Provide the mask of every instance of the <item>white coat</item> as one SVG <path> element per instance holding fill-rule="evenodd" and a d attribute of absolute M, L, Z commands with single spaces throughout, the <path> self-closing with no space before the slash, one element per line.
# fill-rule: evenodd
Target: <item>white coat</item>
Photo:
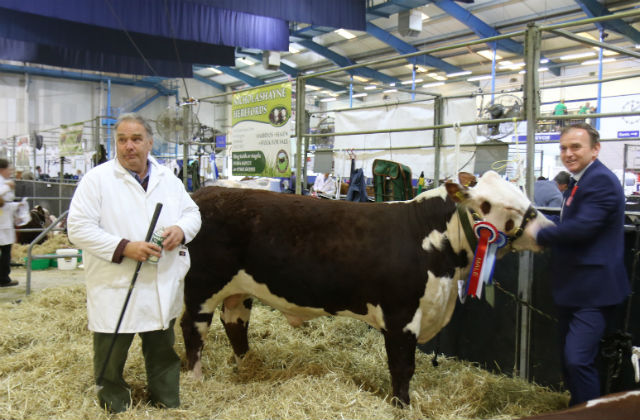
<path fill-rule="evenodd" d="M 15 196 L 12 188 L 7 183 L 9 180 L 0 175 L 0 195 L 4 200 L 4 205 L 0 209 L 0 245 L 6 245 L 13 244 L 16 239 L 14 224 L 14 213 L 17 207 L 18 203 L 11 202 Z"/>
<path fill-rule="evenodd" d="M 191 242 L 201 227 L 200 211 L 176 176 L 149 156 L 152 167 L 148 187 L 146 192 L 135 178 L 115 159 L 98 166 L 87 173 L 79 183 L 72 199 L 68 219 L 68 235 L 71 242 L 82 250 L 85 269 L 89 329 L 95 332 L 114 333 L 135 269 L 137 261 L 125 257 L 121 263 L 112 263 L 112 257 L 121 240 L 144 241 L 157 202 L 164 204 L 155 229 L 177 225 L 184 231 L 185 243 Z M 171 252 L 164 250 L 158 264 L 143 263 L 129 301 L 119 332 L 131 333 L 168 329 L 170 321 L 181 314 L 184 294 L 183 280 L 190 266 L 189 254 L 185 246 L 179 246 Z"/>

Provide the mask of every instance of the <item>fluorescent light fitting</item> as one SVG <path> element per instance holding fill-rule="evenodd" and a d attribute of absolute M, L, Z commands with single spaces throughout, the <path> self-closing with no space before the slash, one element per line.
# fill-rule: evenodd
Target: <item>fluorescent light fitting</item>
<path fill-rule="evenodd" d="M 395 87 L 396 83 L 394 82 L 395 83 L 390 83 L 389 86 L 391 87 Z"/>
<path fill-rule="evenodd" d="M 373 90 L 377 88 L 377 86 L 375 85 L 370 85 L 363 88 L 366 90 Z"/>
<path fill-rule="evenodd" d="M 392 93 L 397 92 L 397 89 L 391 89 L 383 91 L 383 93 Z"/>
<path fill-rule="evenodd" d="M 517 73 L 519 74 L 525 74 L 526 72 L 526 70 L 522 70 Z"/>
<path fill-rule="evenodd" d="M 305 84 L 305 89 L 310 91 L 314 91 L 322 89 L 319 87 L 307 84 L 306 86 Z"/>
<path fill-rule="evenodd" d="M 479 76 L 475 76 L 468 78 L 467 77 L 467 81 L 474 81 L 487 80 L 492 78 L 492 76 L 490 75 L 483 75 Z"/>
<path fill-rule="evenodd" d="M 425 88 L 429 88 L 432 87 L 441 86 L 445 84 L 445 83 L 441 81 L 439 82 L 434 82 L 425 84 L 421 87 Z"/>
<path fill-rule="evenodd" d="M 338 100 L 334 97 L 329 97 L 331 98 L 325 98 L 320 100 L 320 102 L 329 102 Z"/>
<path fill-rule="evenodd" d="M 640 44 L 636 44 L 635 47 L 635 49 L 640 49 Z"/>
<path fill-rule="evenodd" d="M 547 64 L 550 60 L 546 58 L 542 58 L 540 61 L 540 64 Z"/>
<path fill-rule="evenodd" d="M 423 66 L 418 65 L 417 67 L 416 65 L 416 71 L 421 73 L 429 71 L 427 70 L 429 69 Z"/>
<path fill-rule="evenodd" d="M 452 77 L 463 76 L 472 74 L 472 71 L 459 71 L 461 72 L 447 73 L 446 76 L 448 77 Z"/>
<path fill-rule="evenodd" d="M 421 12 L 421 16 L 423 21 L 429 19 L 430 17 L 426 14 L 423 12 Z"/>
<path fill-rule="evenodd" d="M 582 58 L 595 56 L 597 54 L 594 52 L 588 51 L 590 52 L 586 52 L 571 54 L 565 55 L 560 57 L 560 60 L 564 61 L 577 59 Z"/>
<path fill-rule="evenodd" d="M 538 72 L 545 72 L 550 70 L 546 67 L 539 67 L 538 70 Z"/>
<path fill-rule="evenodd" d="M 290 43 L 289 46 L 289 52 L 292 54 L 296 54 L 302 51 L 301 47 L 298 44 L 294 43 Z"/>
<path fill-rule="evenodd" d="M 363 92 L 361 93 L 354 94 L 353 93 L 352 98 L 364 97 L 369 95 L 368 94 Z"/>
<path fill-rule="evenodd" d="M 605 50 L 607 49 L 603 50 L 603 55 L 606 56 L 614 56 L 619 55 L 619 53 L 611 50 Z"/>
<path fill-rule="evenodd" d="M 581 65 L 590 65 L 597 64 L 601 61 L 598 59 L 594 59 L 590 60 L 587 60 L 581 63 Z M 616 58 L 608 58 L 602 60 L 602 63 L 608 63 L 616 61 Z"/>
<path fill-rule="evenodd" d="M 361 82 L 365 83 L 369 81 L 369 79 L 358 75 L 354 75 L 353 78 L 354 79 L 360 82 Z"/>
<path fill-rule="evenodd" d="M 477 54 L 478 54 L 488 59 L 488 60 L 492 60 L 493 58 L 494 52 L 491 50 L 482 50 L 477 52 Z M 503 58 L 498 54 L 497 53 L 495 54 L 496 60 L 499 60 Z"/>
<path fill-rule="evenodd" d="M 341 29 L 338 29 L 334 32 L 336 33 L 344 38 L 349 39 L 357 38 L 356 37 L 356 36 L 350 32 L 344 29 L 340 28 Z"/>
<path fill-rule="evenodd" d="M 402 85 L 411 85 L 414 81 L 412 80 L 407 80 L 402 82 L 401 81 Z M 419 83 L 423 81 L 423 79 L 419 78 L 417 79 L 415 79 L 415 83 Z"/>

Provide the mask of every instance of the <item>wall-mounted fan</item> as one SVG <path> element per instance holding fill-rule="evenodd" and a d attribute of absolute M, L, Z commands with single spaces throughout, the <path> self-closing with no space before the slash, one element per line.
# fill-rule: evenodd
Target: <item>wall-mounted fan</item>
<path fill-rule="evenodd" d="M 193 105 L 188 103 L 183 105 L 174 107 L 169 107 L 159 114 L 156 120 L 156 129 L 160 137 L 167 142 L 178 143 L 186 140 L 190 140 L 198 133 L 200 126 L 198 119 L 193 110 Z"/>
<path fill-rule="evenodd" d="M 512 94 L 504 94 L 498 96 L 490 103 L 480 109 L 479 119 L 488 120 L 508 118 L 521 117 L 523 110 L 523 102 L 521 98 Z M 498 123 L 496 122 L 478 126 L 478 134 L 490 139 L 500 139 L 505 137 L 514 133 L 515 125 L 513 122 L 506 122 Z"/>

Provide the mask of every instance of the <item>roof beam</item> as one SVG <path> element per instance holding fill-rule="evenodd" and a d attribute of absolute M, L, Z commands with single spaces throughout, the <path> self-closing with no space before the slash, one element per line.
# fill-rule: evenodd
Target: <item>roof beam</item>
<path fill-rule="evenodd" d="M 265 83 L 259 79 L 242 72 L 234 68 L 225 66 L 217 66 L 216 68 L 224 73 L 242 81 L 246 83 L 251 86 L 259 86 Z"/>
<path fill-rule="evenodd" d="M 612 20 L 596 23 L 597 27 L 604 30 L 605 28 L 618 33 L 626 37 L 636 44 L 640 44 L 640 32 L 619 18 L 615 20 Z M 587 16 L 591 18 L 613 14 L 606 7 L 595 0 L 574 0 L 581 8 Z"/>
<path fill-rule="evenodd" d="M 351 66 L 352 65 L 357 64 L 348 58 L 336 53 L 328 48 L 320 45 L 311 40 L 305 39 L 296 41 L 297 43 L 318 54 L 323 56 L 341 67 Z M 357 75 L 368 78 L 377 80 L 386 84 L 399 83 L 399 80 L 373 69 L 366 67 L 361 67 L 346 71 L 352 75 Z"/>
<path fill-rule="evenodd" d="M 196 80 L 209 85 L 223 92 L 227 91 L 226 90 L 225 86 L 214 81 L 208 78 L 198 75 L 194 72 L 193 77 Z M 196 70 L 194 67 L 194 71 Z"/>
<path fill-rule="evenodd" d="M 156 89 L 161 95 L 168 96 L 175 95 L 176 91 L 167 88 L 161 84 L 137 79 L 120 77 L 113 77 L 95 73 L 79 72 L 64 70 L 48 69 L 26 66 L 21 66 L 6 64 L 0 64 L 0 72 L 27 74 L 38 76 L 58 78 L 91 82 L 111 81 L 112 83 L 126 85 L 142 87 L 150 89 Z"/>
<path fill-rule="evenodd" d="M 412 45 L 395 36 L 383 29 L 367 21 L 366 31 L 371 35 L 394 48 L 398 52 L 401 54 L 407 54 L 420 51 Z M 424 55 L 416 57 L 409 58 L 406 60 L 415 65 L 424 65 L 434 67 L 444 71 L 447 73 L 453 73 L 462 71 L 463 69 L 453 65 L 443 60 L 425 53 Z"/>
<path fill-rule="evenodd" d="M 501 35 L 501 33 L 483 21 L 461 6 L 455 3 L 451 0 L 430 0 L 441 9 L 453 17 L 473 30 L 476 34 L 482 38 L 486 38 Z M 520 56 L 524 56 L 524 47 L 519 43 L 510 39 L 502 39 L 491 43 L 499 49 L 514 53 Z M 549 70 L 558 77 L 560 74 L 560 68 L 558 64 L 551 61 L 549 63 Z"/>

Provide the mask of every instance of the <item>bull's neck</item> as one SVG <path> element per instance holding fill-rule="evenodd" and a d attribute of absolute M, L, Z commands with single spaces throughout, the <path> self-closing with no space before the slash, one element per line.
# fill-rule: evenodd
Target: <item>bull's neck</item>
<path fill-rule="evenodd" d="M 458 204 L 447 225 L 447 235 L 452 248 L 456 252 L 465 251 L 469 257 L 469 261 L 472 261 L 475 250 L 468 237 L 468 233 L 465 235 L 464 221 L 460 218 L 466 218 L 466 222 L 473 226 L 473 218 L 471 213 L 467 207 L 460 208 Z"/>

